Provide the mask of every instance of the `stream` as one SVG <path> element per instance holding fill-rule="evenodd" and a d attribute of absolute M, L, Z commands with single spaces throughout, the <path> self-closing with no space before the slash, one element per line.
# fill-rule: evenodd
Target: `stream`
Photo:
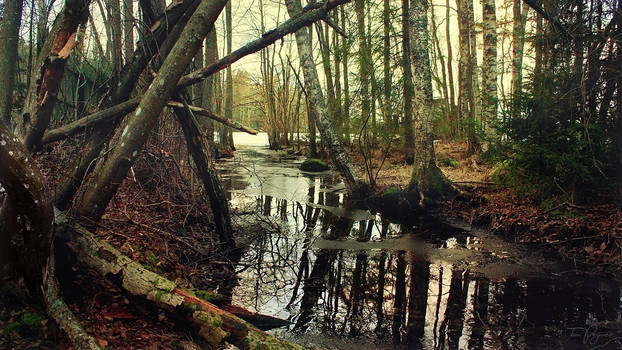
<path fill-rule="evenodd" d="M 306 173 L 297 169 L 303 159 L 268 150 L 266 134 L 255 136 L 234 132 L 236 148 L 233 158 L 218 161 L 217 166 L 233 210 L 239 214 L 239 220 L 255 220 L 245 239 L 248 246 L 237 269 L 239 284 L 233 291 L 233 304 L 261 313 L 289 320 L 291 326 L 269 330 L 272 334 L 304 345 L 335 349 L 622 349 L 622 294 L 620 282 L 578 275 L 573 269 L 526 247 L 507 242 L 489 232 L 436 222 L 414 228 L 393 223 L 376 213 L 344 206 L 344 186 L 335 172 Z"/>

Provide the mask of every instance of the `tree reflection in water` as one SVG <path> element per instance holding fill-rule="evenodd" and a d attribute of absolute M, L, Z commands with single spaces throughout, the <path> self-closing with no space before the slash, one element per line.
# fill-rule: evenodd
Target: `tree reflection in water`
<path fill-rule="evenodd" d="M 460 254 L 466 251 L 485 249 L 478 238 L 467 232 L 435 228 L 423 235 L 416 230 L 391 223 L 379 216 L 347 208 L 340 193 L 334 191 L 334 177 L 297 177 L 295 185 L 304 192 L 305 201 L 292 195 L 293 189 L 267 192 L 232 191 L 231 203 L 255 203 L 256 212 L 283 222 L 285 229 L 278 233 L 262 234 L 248 246 L 240 267 L 240 285 L 234 289 L 233 302 L 256 311 L 290 320 L 293 324 L 285 332 L 295 338 L 299 334 L 322 334 L 324 339 L 330 336 L 361 341 L 369 348 L 448 349 L 528 349 L 587 348 L 604 345 L 601 349 L 614 349 L 622 344 L 622 338 L 616 338 L 619 331 L 607 326 L 620 318 L 620 284 L 609 281 L 595 281 L 584 278 L 518 277 L 514 274 L 495 273 L 489 276 L 474 268 L 469 260 L 444 259 L 444 255 L 393 245 L 388 248 L 377 243 L 390 242 L 403 235 L 420 236 L 433 243 L 438 251 Z M 601 335 L 593 344 L 585 344 L 582 329 Z M 232 188 L 242 188 L 238 179 Z M 277 186 L 280 180 L 272 179 L 270 184 Z M 494 259 L 496 255 L 488 253 L 487 259 Z"/>

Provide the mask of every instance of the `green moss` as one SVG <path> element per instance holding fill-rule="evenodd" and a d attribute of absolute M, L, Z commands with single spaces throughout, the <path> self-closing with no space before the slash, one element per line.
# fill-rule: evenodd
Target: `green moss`
<path fill-rule="evenodd" d="M 4 336 L 6 336 L 12 333 L 18 333 L 20 336 L 25 337 L 34 336 L 38 334 L 42 327 L 42 323 L 46 318 L 42 313 L 38 313 L 26 312 L 21 317 L 19 321 L 11 323 L 5 326 L 2 332 Z"/>
<path fill-rule="evenodd" d="M 444 153 L 439 153 L 436 157 L 436 162 L 437 166 L 448 167 L 457 167 L 459 166 L 459 162 L 451 157 Z"/>
<path fill-rule="evenodd" d="M 157 258 L 155 254 L 153 252 L 149 251 L 147 253 L 147 257 L 151 264 L 153 265 L 157 265 Z"/>
<path fill-rule="evenodd" d="M 224 296 L 218 293 L 204 290 L 198 290 L 197 289 L 196 294 L 197 297 L 209 302 L 216 302 L 224 300 L 225 298 Z"/>
<path fill-rule="evenodd" d="M 300 170 L 310 172 L 319 172 L 327 170 L 331 169 L 330 168 L 327 163 L 319 159 L 311 158 L 307 158 L 300 166 Z"/>

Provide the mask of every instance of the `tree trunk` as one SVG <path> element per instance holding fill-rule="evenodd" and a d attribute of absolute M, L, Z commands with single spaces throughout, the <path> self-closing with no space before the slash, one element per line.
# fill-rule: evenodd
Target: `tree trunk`
<path fill-rule="evenodd" d="M 13 89 L 18 55 L 19 29 L 20 28 L 23 5 L 23 0 L 14 0 L 6 2 L 2 15 L 2 20 L 0 23 L 0 49 L 0 86 L 3 86 L 0 90 L 0 116 L 9 129 L 11 128 L 12 111 L 13 101 Z"/>
<path fill-rule="evenodd" d="M 404 126 L 403 149 L 406 161 L 408 164 L 412 164 L 414 151 L 414 142 L 412 118 L 412 114 L 414 89 L 412 79 L 411 51 L 410 32 L 410 22 L 409 24 L 410 9 L 409 0 L 402 0 L 402 50 L 403 60 L 402 64 L 403 70 L 403 94 L 404 98 L 403 121 Z"/>
<path fill-rule="evenodd" d="M 18 134 L 22 136 L 27 150 L 32 152 L 40 147 L 41 138 L 49 124 L 56 98 L 65 69 L 66 60 L 77 43 L 75 39 L 79 25 L 85 23 L 88 17 L 88 8 L 89 0 L 72 0 L 66 2 L 65 7 L 56 19 L 55 23 L 42 48 L 34 70 L 22 112 L 21 117 L 16 120 Z"/>
<path fill-rule="evenodd" d="M 224 117 L 233 119 L 233 82 L 231 66 L 228 66 L 226 70 L 226 89 L 225 94 Z M 228 56 L 232 51 L 232 17 L 231 0 L 228 0 L 225 11 L 226 35 L 226 50 Z M 220 143 L 222 148 L 228 150 L 234 149 L 230 137 L 230 129 L 224 126 L 222 126 L 220 134 Z"/>
<path fill-rule="evenodd" d="M 213 164 L 206 152 L 207 147 L 201 134 L 195 117 L 191 109 L 187 106 L 174 108 L 178 121 L 182 128 L 185 138 L 187 146 L 203 184 L 210 203 L 211 210 L 215 225 L 216 231 L 222 243 L 229 251 L 233 251 L 236 247 L 234 238 L 228 201 L 218 179 Z"/>
<path fill-rule="evenodd" d="M 513 0 L 513 14 L 514 16 L 512 42 L 513 53 L 512 58 L 512 76 L 511 80 L 512 84 L 512 97 L 514 101 L 520 95 L 522 88 L 522 72 L 524 44 L 525 30 L 525 23 L 526 17 L 524 13 L 522 13 L 522 0 Z"/>
<path fill-rule="evenodd" d="M 138 153 L 144 146 L 151 131 L 154 127 L 165 104 L 175 90 L 177 82 L 192 59 L 195 55 L 208 31 L 225 5 L 225 0 L 215 0 L 213 1 L 202 1 L 184 29 L 172 50 L 163 63 L 159 73 L 142 98 L 141 102 L 124 130 L 119 130 L 121 144 L 117 145 L 99 173 L 93 180 L 92 185 L 86 191 L 83 202 L 78 210 L 78 214 L 97 222 L 105 210 L 110 200 L 123 180 Z"/>
<path fill-rule="evenodd" d="M 391 100 L 392 80 L 390 68 L 390 56 L 391 52 L 390 47 L 390 13 L 391 13 L 389 0 L 384 0 L 383 3 L 383 76 L 383 90 L 384 94 L 383 113 L 384 122 L 389 126 L 389 130 L 392 130 L 394 125 L 393 121 Z"/>
<path fill-rule="evenodd" d="M 23 277 L 28 290 L 36 300 L 43 301 L 42 294 L 43 277 L 50 251 L 53 215 L 52 206 L 45 188 L 42 176 L 24 146 L 3 123 L 0 123 L 0 164 L 0 182 L 6 193 L 0 212 L 0 281 L 7 277 L 12 278 Z"/>
<path fill-rule="evenodd" d="M 471 83 L 471 90 L 470 97 L 471 111 L 470 115 L 472 120 L 473 128 L 472 132 L 473 136 L 475 132 L 474 127 L 477 122 L 481 120 L 482 112 L 478 70 L 477 49 L 477 39 L 475 27 L 473 4 L 473 0 L 469 0 L 467 3 L 470 51 L 469 58 L 469 67 Z M 472 142 L 477 142 L 474 137 Z"/>
<path fill-rule="evenodd" d="M 349 73 L 348 67 L 349 45 L 348 39 L 345 39 L 341 42 L 343 43 L 342 56 L 343 69 L 344 89 L 344 101 L 342 121 L 342 125 L 343 131 L 345 135 L 345 140 L 348 144 L 350 141 L 350 98 L 349 81 L 348 77 Z M 340 10 L 342 23 L 342 29 L 346 31 L 346 17 L 345 8 L 343 5 Z"/>
<path fill-rule="evenodd" d="M 218 59 L 217 36 L 216 28 L 215 27 L 208 33 L 205 44 L 205 65 L 207 66 L 215 63 Z M 216 104 L 215 97 L 216 99 L 215 76 L 210 76 L 206 78 L 203 96 L 203 106 L 208 110 L 215 111 Z M 201 119 L 201 123 L 206 131 L 207 141 L 210 149 L 214 150 L 214 123 L 208 120 Z"/>
<path fill-rule="evenodd" d="M 357 26 L 359 49 L 359 66 L 360 88 L 361 110 L 361 115 L 360 117 L 361 123 L 368 123 L 370 116 L 370 104 L 369 85 L 371 77 L 371 53 L 366 35 L 365 18 L 365 0 L 354 0 L 355 9 L 357 21 Z"/>
<path fill-rule="evenodd" d="M 459 87 L 458 104 L 460 123 L 463 123 L 467 121 L 470 115 L 469 101 L 471 100 L 470 94 L 472 81 L 469 75 L 469 59 L 470 51 L 467 8 L 467 0 L 456 0 L 458 8 L 459 45 L 458 83 Z"/>
<path fill-rule="evenodd" d="M 199 0 L 187 0 L 182 3 L 169 7 L 166 13 L 166 17 L 162 16 L 158 21 L 146 23 L 151 26 L 151 32 L 145 35 L 135 50 L 131 60 L 124 67 L 116 94 L 111 97 L 107 103 L 112 108 L 99 112 L 104 113 L 120 106 L 116 106 L 116 102 L 128 99 L 147 63 L 156 54 L 166 56 L 177 39 L 190 14 L 194 12 Z M 69 203 L 87 175 L 93 168 L 94 163 L 121 118 L 128 111 L 124 109 L 107 123 L 97 128 L 91 136 L 83 154 L 71 168 L 73 172 L 58 187 L 55 205 L 62 210 L 66 209 Z M 161 25 L 165 18 L 167 25 Z M 153 6 L 157 5 L 158 1 L 154 1 Z M 160 12 L 154 15 L 162 15 Z"/>
<path fill-rule="evenodd" d="M 123 0 L 123 13 L 124 15 L 123 24 L 124 40 L 123 45 L 125 57 L 124 58 L 124 62 L 128 62 L 131 58 L 134 52 L 134 15 L 133 0 Z"/>
<path fill-rule="evenodd" d="M 450 111 L 449 109 L 450 116 L 449 120 L 451 124 L 451 136 L 455 137 L 458 128 L 456 124 L 457 123 L 456 116 L 456 110 L 455 108 L 456 104 L 455 91 L 453 71 L 453 66 L 452 47 L 450 27 L 450 4 L 449 0 L 446 0 L 446 14 L 445 23 L 446 38 L 447 48 L 447 64 L 448 86 L 449 93 Z"/>
<path fill-rule="evenodd" d="M 361 184 L 357 179 L 349 155 L 347 154 L 335 132 L 334 127 L 327 112 L 326 104 L 321 89 L 317 72 L 312 54 L 312 49 L 307 30 L 300 30 L 295 33 L 299 56 L 300 61 L 302 65 L 304 78 L 305 88 L 307 92 L 308 102 L 317 117 L 316 123 L 326 144 L 334 164 L 342 177 L 349 192 L 355 192 L 361 188 Z M 299 0 L 287 0 L 286 5 L 290 18 L 294 18 L 302 12 L 302 10 Z"/>
<path fill-rule="evenodd" d="M 122 50 L 123 36 L 121 18 L 121 7 L 120 0 L 107 0 L 108 19 L 108 23 L 107 27 L 110 28 L 111 33 L 111 37 L 108 43 L 112 48 L 111 53 L 112 66 L 113 70 L 112 75 L 112 84 L 113 91 L 117 86 L 119 79 L 123 62 Z"/>
<path fill-rule="evenodd" d="M 484 0 L 483 5 L 483 27 L 484 43 L 483 56 L 482 79 L 482 102 L 483 106 L 482 111 L 483 112 L 482 119 L 488 133 L 493 132 L 492 127 L 496 120 L 497 116 L 497 47 L 497 36 L 496 9 L 494 0 Z"/>
<path fill-rule="evenodd" d="M 413 72 L 415 115 L 414 131 L 415 135 L 415 154 L 411 179 L 408 188 L 410 192 L 418 193 L 420 200 L 419 205 L 423 207 L 428 203 L 428 199 L 436 200 L 445 195 L 449 190 L 449 185 L 435 163 L 433 139 L 433 117 L 431 113 L 432 93 L 432 86 L 429 53 L 428 6 L 427 0 L 413 0 L 409 15 L 411 42 L 411 52 Z"/>

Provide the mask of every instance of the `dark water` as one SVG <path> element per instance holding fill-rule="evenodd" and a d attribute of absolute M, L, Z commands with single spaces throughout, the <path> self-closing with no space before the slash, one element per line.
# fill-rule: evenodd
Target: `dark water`
<path fill-rule="evenodd" d="M 234 209 L 243 214 L 240 220 L 256 220 L 247 229 L 248 249 L 239 267 L 240 285 L 234 289 L 234 303 L 252 310 L 289 320 L 292 326 L 270 331 L 300 344 L 343 349 L 622 349 L 621 311 L 622 297 L 620 282 L 579 277 L 569 268 L 553 262 L 533 251 L 507 243 L 486 232 L 474 232 L 436 223 L 427 227 L 405 227 L 391 223 L 367 211 L 344 209 L 343 186 L 332 171 L 313 176 L 296 170 L 301 159 L 284 159 L 263 147 L 246 146 L 237 151 L 234 159 L 220 162 L 219 166 Z"/>

